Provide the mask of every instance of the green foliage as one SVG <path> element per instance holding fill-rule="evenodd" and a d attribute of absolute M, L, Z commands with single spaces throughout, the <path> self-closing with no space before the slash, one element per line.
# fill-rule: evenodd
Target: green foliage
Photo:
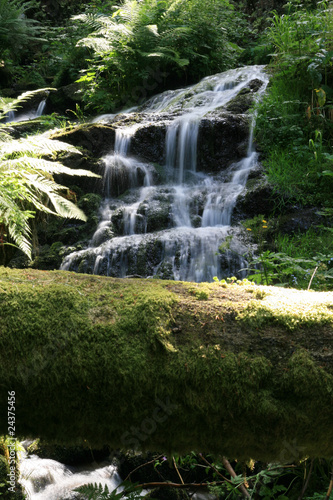
<path fill-rule="evenodd" d="M 263 468 L 260 472 L 244 477 L 243 473 L 231 478 L 230 482 L 226 482 L 220 486 L 216 486 L 212 483 L 209 487 L 209 491 L 217 497 L 220 498 L 226 498 L 236 500 L 240 498 L 240 485 L 248 484 L 247 491 L 250 498 L 261 498 L 264 500 L 288 500 L 291 498 L 283 494 L 288 492 L 288 488 L 282 484 L 277 483 L 290 471 L 284 471 L 281 467 L 268 464 L 267 468 Z M 215 469 L 223 470 L 221 462 L 213 463 Z"/>
<path fill-rule="evenodd" d="M 109 111 L 121 106 L 129 106 L 135 104 L 153 93 L 164 88 L 167 80 L 172 75 L 172 87 L 189 79 L 197 81 L 202 76 L 226 69 L 234 64 L 240 53 L 238 45 L 231 41 L 232 28 L 237 26 L 238 15 L 233 16 L 233 6 L 227 1 L 205 0 L 204 5 L 202 1 L 194 0 L 190 3 L 183 0 L 145 0 L 141 2 L 134 0 L 127 0 L 119 7 L 112 12 L 87 13 L 75 16 L 74 20 L 90 28 L 91 34 L 78 42 L 78 46 L 83 47 L 90 51 L 89 67 L 78 81 L 85 86 L 84 98 L 87 105 L 99 111 Z"/>
<path fill-rule="evenodd" d="M 30 1 L 18 0 L 0 0 L 0 61 L 3 57 L 5 59 L 9 56 L 15 59 L 18 57 L 18 53 L 32 41 L 36 41 L 40 30 L 37 22 L 27 17 L 27 12 L 37 5 L 35 0 Z"/>
<path fill-rule="evenodd" d="M 124 496 L 130 500 L 136 500 L 140 499 L 141 495 L 142 489 L 138 488 L 136 483 L 132 483 L 128 481 L 125 481 L 111 492 L 105 484 L 104 488 L 102 484 L 90 484 L 81 486 L 73 490 L 85 496 L 83 497 L 88 500 L 119 500 Z"/>
<path fill-rule="evenodd" d="M 266 156 L 265 164 L 269 179 L 276 188 L 277 193 L 286 194 L 301 204 L 311 203 L 331 206 L 332 178 L 331 140 L 333 127 L 333 67 L 332 63 L 333 49 L 332 33 L 333 25 L 332 5 L 320 1 L 316 9 L 309 11 L 294 2 L 288 14 L 281 16 L 273 12 L 272 23 L 267 35 L 269 41 L 275 49 L 272 71 L 273 75 L 267 95 L 258 106 L 258 115 L 256 137 Z"/>
<path fill-rule="evenodd" d="M 177 456 L 173 457 L 174 462 L 182 473 L 191 471 L 192 477 L 201 478 L 201 482 L 206 482 L 210 493 L 216 498 L 222 499 L 237 500 L 245 496 L 239 487 L 246 488 L 248 498 L 253 499 L 262 498 L 268 500 L 297 500 L 306 493 L 308 499 L 326 498 L 325 495 L 330 482 L 330 472 L 332 465 L 331 460 L 309 459 L 279 463 L 259 463 L 252 459 L 244 463 L 235 462 L 227 463 L 225 457 L 206 455 L 193 452 L 184 456 Z M 231 468 L 233 468 L 235 477 L 230 476 Z M 161 461 L 155 460 L 155 468 Z M 205 466 L 204 479 L 202 477 L 204 465 Z M 316 491 L 322 490 L 321 497 Z"/>
<path fill-rule="evenodd" d="M 81 153 L 73 147 L 60 141 L 53 141 L 41 135 L 18 140 L 11 140 L 8 134 L 4 133 L 0 137 L 1 148 L 0 159 L 0 227 L 1 247 L 15 245 L 30 258 L 32 246 L 30 221 L 35 217 L 36 211 L 52 214 L 62 217 L 86 220 L 84 213 L 63 195 L 67 192 L 67 188 L 53 181 L 53 174 L 97 176 L 93 173 L 83 170 L 73 170 L 55 161 L 58 152 L 69 151 L 77 154 Z M 28 92 L 11 102 L 2 100 L 0 104 L 1 112 L 4 116 L 10 110 L 16 109 L 19 104 L 37 92 Z"/>
<path fill-rule="evenodd" d="M 305 233 L 297 233 L 293 235 L 275 235 L 276 223 L 264 220 L 262 214 L 252 219 L 242 222 L 257 245 L 257 256 L 251 261 L 247 270 L 249 274 L 247 278 L 258 284 L 286 286 L 300 289 L 331 290 L 333 285 L 332 232 L 332 228 L 324 226 L 312 228 Z"/>
<path fill-rule="evenodd" d="M 270 284 L 288 286 L 301 289 L 305 289 L 309 287 L 319 290 L 331 289 L 333 282 L 332 255 L 324 255 L 319 253 L 312 258 L 296 257 L 291 257 L 282 252 L 272 252 L 267 250 L 253 260 L 251 266 L 257 266 L 249 269 L 256 274 L 249 274 L 248 279 L 255 281 L 258 284 Z M 314 277 L 316 278 L 313 282 Z"/>
<path fill-rule="evenodd" d="M 26 497 L 22 494 L 22 489 L 18 481 L 19 475 L 19 453 L 24 451 L 23 447 L 20 443 L 18 439 L 7 436 L 0 436 L 0 494 L 5 500 L 14 498 L 18 500 L 22 500 Z M 13 476 L 15 476 L 16 490 L 15 496 L 9 488 L 12 488 L 11 480 Z M 10 474 L 14 475 L 10 477 Z"/>
<path fill-rule="evenodd" d="M 36 55 L 38 62 L 38 67 L 42 75 L 52 79 L 52 85 L 59 87 L 71 84 L 79 77 L 79 71 L 87 67 L 86 59 L 89 58 L 89 51 L 84 48 L 76 46 L 78 41 L 89 33 L 89 28 L 81 24 L 74 24 L 69 21 L 66 25 L 54 27 L 46 29 L 44 35 L 45 41 Z"/>

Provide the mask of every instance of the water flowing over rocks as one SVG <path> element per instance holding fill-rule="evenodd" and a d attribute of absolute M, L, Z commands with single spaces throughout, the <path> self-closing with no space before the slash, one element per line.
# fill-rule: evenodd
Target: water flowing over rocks
<path fill-rule="evenodd" d="M 61 269 L 120 277 L 129 275 L 150 276 L 191 281 L 211 281 L 215 275 L 221 278 L 231 274 L 244 278 L 248 250 L 242 240 L 240 229 L 231 226 L 231 219 L 239 195 L 243 194 L 248 179 L 252 172 L 260 170 L 258 155 L 253 146 L 253 117 L 249 109 L 265 90 L 268 80 L 263 67 L 251 66 L 208 77 L 192 87 L 167 92 L 156 96 L 140 107 L 115 115 L 106 115 L 96 118 L 92 124 L 84 125 L 57 137 L 82 147 L 91 155 L 99 157 L 98 168 L 104 177 L 95 187 L 104 197 L 100 210 L 98 226 L 86 248 L 69 254 L 62 262 Z"/>
<path fill-rule="evenodd" d="M 121 479 L 114 465 L 108 464 L 98 466 L 96 463 L 89 468 L 70 467 L 52 459 L 42 459 L 36 455 L 32 455 L 21 460 L 21 477 L 20 481 L 28 496 L 32 500 L 69 500 L 74 498 L 78 498 L 78 494 L 73 492 L 74 489 L 84 484 L 92 484 L 96 483 L 108 487 L 109 491 L 112 491 L 118 487 L 121 482 Z"/>

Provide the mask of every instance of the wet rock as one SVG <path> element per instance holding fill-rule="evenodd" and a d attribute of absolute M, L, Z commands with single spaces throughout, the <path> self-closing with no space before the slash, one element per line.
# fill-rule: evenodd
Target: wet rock
<path fill-rule="evenodd" d="M 63 131 L 53 134 L 51 138 L 60 140 L 68 143 L 82 150 L 86 150 L 94 157 L 100 158 L 110 152 L 114 145 L 115 135 L 115 128 L 109 125 L 97 124 L 86 124 L 80 125 L 74 128 L 68 128 Z"/>
<path fill-rule="evenodd" d="M 206 115 L 200 124 L 197 148 L 197 169 L 201 171 L 215 173 L 222 169 L 226 169 L 230 164 L 239 160 L 242 158 L 242 151 L 237 147 L 245 142 L 249 133 L 249 125 L 247 117 L 224 112 L 224 113 Z"/>
<path fill-rule="evenodd" d="M 162 122 L 163 123 L 150 123 L 139 128 L 133 136 L 131 144 L 131 153 L 143 160 L 160 163 L 165 163 L 165 148 L 166 124 Z"/>
<path fill-rule="evenodd" d="M 276 207 L 275 206 L 272 187 L 268 182 L 264 175 L 262 175 L 257 178 L 250 178 L 248 182 L 245 190 L 238 198 L 232 217 L 232 224 L 243 219 L 251 218 L 259 214 L 267 215 L 273 212 Z"/>
<path fill-rule="evenodd" d="M 294 234 L 299 232 L 303 233 L 307 232 L 310 228 L 315 228 L 321 224 L 325 223 L 327 226 L 327 219 L 318 213 L 318 208 L 303 208 L 294 206 L 288 213 L 284 213 L 279 219 L 279 223 L 278 230 L 283 234 Z"/>
<path fill-rule="evenodd" d="M 141 227 L 142 228 L 138 227 L 136 232 L 154 232 L 163 229 L 165 229 L 171 226 L 170 207 L 169 200 L 165 199 L 164 202 L 160 200 L 152 200 L 148 203 L 142 203 L 139 207 L 138 214 L 143 216 Z"/>
<path fill-rule="evenodd" d="M 206 115 L 200 122 L 198 137 L 197 154 L 197 169 L 206 172 L 216 172 L 224 168 L 243 157 L 246 150 L 249 127 L 248 119 L 245 115 L 225 112 L 214 112 Z M 163 165 L 166 160 L 166 149 L 165 144 L 168 125 L 177 118 L 177 114 L 165 114 L 161 115 L 136 114 L 137 120 L 143 120 L 133 133 L 130 146 L 129 155 L 143 161 L 147 161 Z M 115 128 L 129 125 L 127 116 L 121 119 L 117 116 L 111 124 L 94 124 L 82 125 L 71 130 L 55 134 L 51 137 L 70 143 L 77 147 L 88 151 L 91 156 L 100 157 L 113 151 L 115 140 Z"/>
<path fill-rule="evenodd" d="M 111 220 L 112 226 L 116 235 L 122 235 L 124 232 L 124 207 L 123 207 L 114 211 L 111 217 Z"/>
<path fill-rule="evenodd" d="M 248 85 L 238 93 L 238 95 L 228 103 L 225 107 L 225 109 L 233 113 L 242 114 L 247 112 L 254 103 L 256 94 L 262 86 L 263 82 L 259 79 L 255 79 L 250 81 Z"/>

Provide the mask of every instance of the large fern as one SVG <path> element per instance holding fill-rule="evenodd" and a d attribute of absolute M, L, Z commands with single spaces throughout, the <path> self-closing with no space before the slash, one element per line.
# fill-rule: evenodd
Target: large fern
<path fill-rule="evenodd" d="M 61 217 L 79 219 L 85 221 L 86 217 L 80 209 L 62 195 L 68 188 L 55 182 L 52 176 L 56 173 L 61 174 L 99 177 L 94 173 L 81 169 L 73 170 L 56 161 L 56 155 L 63 150 L 81 154 L 76 148 L 60 141 L 51 140 L 42 135 L 29 138 L 17 140 L 0 140 L 0 238 L 0 244 L 5 245 L 14 244 L 31 259 L 32 248 L 30 223 L 37 211 L 56 215 Z"/>

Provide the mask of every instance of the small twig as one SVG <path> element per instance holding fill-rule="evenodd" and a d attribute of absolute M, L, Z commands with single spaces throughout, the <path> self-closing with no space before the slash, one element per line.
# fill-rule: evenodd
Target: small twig
<path fill-rule="evenodd" d="M 134 489 L 145 489 L 159 487 L 163 487 L 186 488 L 200 488 L 207 487 L 212 485 L 220 485 L 225 484 L 225 480 L 223 481 L 214 481 L 213 483 L 209 482 L 203 483 L 184 483 L 184 484 L 168 482 L 156 482 L 144 483 L 137 485 L 136 485 Z"/>
<path fill-rule="evenodd" d="M 303 497 L 308 486 L 311 474 L 313 469 L 314 461 L 312 458 L 310 465 L 309 473 L 308 474 L 307 478 L 303 487 L 300 496 L 299 495 L 298 500 L 302 500 Z"/>
<path fill-rule="evenodd" d="M 223 457 L 222 460 L 223 464 L 232 477 L 236 477 L 237 475 L 232 467 L 230 463 L 226 458 L 227 457 Z M 245 484 L 240 484 L 239 487 L 238 487 L 246 498 L 250 498 L 250 494 L 249 493 L 244 485 Z"/>
<path fill-rule="evenodd" d="M 152 463 L 153 463 L 160 458 L 164 456 L 162 455 L 159 456 L 150 461 L 140 465 L 131 471 L 124 480 L 124 482 L 128 480 L 129 480 L 130 476 L 136 471 L 141 468 Z"/>
<path fill-rule="evenodd" d="M 326 495 L 325 500 L 329 500 L 330 499 L 331 493 L 333 489 L 333 466 L 332 468 L 331 475 L 331 479 L 328 490 Z"/>
<path fill-rule="evenodd" d="M 210 463 L 200 454 L 201 459 L 210 467 L 221 477 L 227 482 L 231 484 L 235 484 L 234 483 L 221 474 L 214 466 Z M 228 471 L 232 477 L 236 477 L 236 474 L 229 462 L 225 457 L 222 458 L 223 464 Z M 243 483 L 237 486 L 237 488 L 242 492 L 245 497 L 250 498 L 250 496 Z"/>
<path fill-rule="evenodd" d="M 309 291 L 312 283 L 312 281 L 319 266 L 316 266 L 316 268 L 314 270 L 309 283 L 307 290 Z"/>
<path fill-rule="evenodd" d="M 232 481 L 231 481 L 220 473 L 209 461 L 200 453 L 199 455 L 202 461 L 207 464 L 210 468 L 216 472 L 216 474 L 224 479 L 224 481 L 228 482 L 228 483 L 232 484 Z"/>
<path fill-rule="evenodd" d="M 182 484 L 184 484 L 184 482 L 180 473 L 177 467 L 176 462 L 174 456 L 173 459 L 173 463 L 177 473 L 179 477 Z"/>

